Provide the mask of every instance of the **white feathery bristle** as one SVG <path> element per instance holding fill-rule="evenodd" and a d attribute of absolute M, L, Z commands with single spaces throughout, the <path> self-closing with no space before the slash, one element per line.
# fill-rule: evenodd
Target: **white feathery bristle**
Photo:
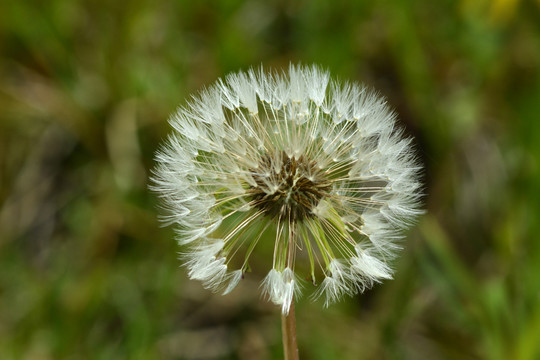
<path fill-rule="evenodd" d="M 372 286 L 374 282 L 379 282 L 385 279 L 392 279 L 392 269 L 384 262 L 376 257 L 371 255 L 369 250 L 362 249 L 360 245 L 356 245 L 357 256 L 351 258 L 351 266 L 352 272 L 358 274 L 360 277 L 360 283 L 361 291 Z"/>
<path fill-rule="evenodd" d="M 238 284 L 242 278 L 243 274 L 242 270 L 236 270 L 231 272 L 228 276 L 228 283 L 224 291 L 223 290 L 223 295 L 225 295 L 231 292 Z"/>
<path fill-rule="evenodd" d="M 331 304 L 339 300 L 344 294 L 348 294 L 354 292 L 354 288 L 351 288 L 349 271 L 346 267 L 340 260 L 335 259 L 330 262 L 327 271 L 329 272 L 314 294 L 315 299 L 316 298 L 323 296 L 325 297 L 325 307 L 327 307 Z"/>
<path fill-rule="evenodd" d="M 263 291 L 274 304 L 281 305 L 283 315 L 288 314 L 294 296 L 298 291 L 299 287 L 293 271 L 289 268 L 285 268 L 282 272 L 272 269 L 267 275 L 262 283 Z"/>
<path fill-rule="evenodd" d="M 317 107 L 321 106 L 325 99 L 327 88 L 329 81 L 329 73 L 320 69 L 315 66 L 304 69 L 304 75 L 306 82 L 306 87 L 308 94 L 309 98 L 314 102 Z"/>

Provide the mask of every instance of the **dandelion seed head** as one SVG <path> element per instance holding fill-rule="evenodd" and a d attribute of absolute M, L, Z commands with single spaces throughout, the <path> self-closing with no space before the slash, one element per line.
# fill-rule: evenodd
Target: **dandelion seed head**
<path fill-rule="evenodd" d="M 175 225 L 179 243 L 185 246 L 183 258 L 190 278 L 200 280 L 206 288 L 225 293 L 232 291 L 250 267 L 249 260 L 262 242 L 271 242 L 274 250 L 266 264 L 257 264 L 259 268 L 267 267 L 268 274 L 262 283 L 262 292 L 287 315 L 293 297 L 301 294 L 300 279 L 309 277 L 316 286 L 314 297 L 324 297 L 326 306 L 347 294 L 352 295 L 364 291 L 375 283 L 392 277 L 391 261 L 397 252 L 402 233 L 422 211 L 419 207 L 420 187 L 418 176 L 420 168 L 413 152 L 410 139 L 404 136 L 385 100 L 361 85 L 332 81 L 328 72 L 316 67 L 291 66 L 287 74 L 267 73 L 261 68 L 229 75 L 201 92 L 169 118 L 173 131 L 157 153 L 151 188 L 162 198 L 165 211 L 162 222 Z"/>

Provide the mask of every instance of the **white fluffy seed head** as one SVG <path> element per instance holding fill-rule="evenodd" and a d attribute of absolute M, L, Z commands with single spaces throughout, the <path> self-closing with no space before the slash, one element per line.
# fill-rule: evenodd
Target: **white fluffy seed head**
<path fill-rule="evenodd" d="M 251 254 L 257 251 L 259 242 L 273 241 L 274 255 L 268 258 L 268 274 L 263 282 L 263 292 L 287 314 L 294 297 L 300 295 L 295 263 L 297 251 L 305 252 L 310 271 L 299 278 L 322 279 L 314 293 L 325 298 L 325 305 L 338 300 L 344 295 L 361 292 L 375 283 L 393 277 L 388 261 L 394 257 L 403 231 L 422 212 L 419 208 L 420 186 L 418 175 L 420 168 L 411 147 L 411 139 L 405 138 L 385 100 L 366 88 L 354 83 L 344 84 L 330 80 L 329 73 L 317 67 L 290 66 L 288 74 L 266 73 L 262 68 L 229 75 L 201 92 L 171 116 L 170 122 L 174 131 L 157 153 L 152 187 L 162 199 L 166 213 L 162 218 L 165 224 L 175 224 L 179 243 L 186 246 L 184 260 L 191 278 L 200 280 L 208 288 L 229 294 L 245 275 Z"/>

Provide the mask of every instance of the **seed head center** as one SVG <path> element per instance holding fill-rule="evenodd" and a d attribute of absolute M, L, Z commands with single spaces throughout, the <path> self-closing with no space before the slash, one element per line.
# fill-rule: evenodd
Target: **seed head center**
<path fill-rule="evenodd" d="M 309 217 L 313 217 L 313 210 L 319 203 L 321 199 L 328 195 L 331 185 L 315 162 L 302 155 L 298 157 L 294 156 L 290 157 L 284 152 L 273 155 L 265 155 L 260 159 L 258 168 L 252 170 L 252 175 L 256 185 L 251 185 L 247 190 L 251 197 L 251 205 L 258 209 L 263 211 L 266 215 L 274 217 L 278 216 L 287 221 L 299 222 Z"/>

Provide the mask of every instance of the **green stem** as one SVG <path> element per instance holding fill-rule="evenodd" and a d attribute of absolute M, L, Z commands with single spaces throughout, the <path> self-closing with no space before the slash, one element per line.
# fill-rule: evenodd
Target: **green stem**
<path fill-rule="evenodd" d="M 296 330 L 294 295 L 287 315 L 281 314 L 282 324 L 282 338 L 284 350 L 284 360 L 299 360 Z M 295 233 L 294 228 L 290 234 L 288 245 L 286 260 L 287 265 L 292 269 L 293 256 L 294 249 Z"/>
<path fill-rule="evenodd" d="M 282 315 L 282 335 L 284 350 L 284 360 L 299 360 L 297 341 L 296 330 L 295 311 L 294 300 L 293 298 L 289 311 L 288 315 Z"/>

